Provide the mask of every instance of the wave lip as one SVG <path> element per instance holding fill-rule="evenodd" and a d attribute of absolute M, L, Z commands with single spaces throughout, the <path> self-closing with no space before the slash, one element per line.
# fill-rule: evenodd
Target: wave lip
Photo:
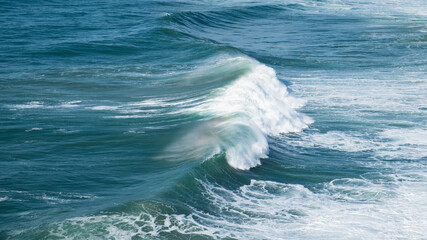
<path fill-rule="evenodd" d="M 194 107 L 190 108 L 191 112 L 223 119 L 221 124 L 217 124 L 215 128 L 217 145 L 221 146 L 221 150 L 226 153 L 228 164 L 235 168 L 245 170 L 256 166 L 260 164 L 260 158 L 266 157 L 268 153 L 268 145 L 267 136 L 276 136 L 280 134 L 292 132 L 299 132 L 308 127 L 314 120 L 301 113 L 296 111 L 306 103 L 302 100 L 294 97 L 290 95 L 285 85 L 279 81 L 273 69 L 252 59 L 244 57 L 236 57 L 223 60 L 216 64 L 215 68 L 224 69 L 223 66 L 231 65 L 235 67 L 247 68 L 250 67 L 250 71 L 244 75 L 239 77 L 222 88 L 216 90 L 212 93 L 211 97 L 201 104 Z"/>

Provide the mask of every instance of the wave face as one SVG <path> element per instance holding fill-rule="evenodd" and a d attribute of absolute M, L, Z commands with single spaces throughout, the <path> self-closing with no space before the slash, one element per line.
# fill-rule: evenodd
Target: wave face
<path fill-rule="evenodd" d="M 367 239 L 425 239 L 427 224 L 427 149 L 426 8 L 424 0 L 350 1 L 328 0 L 319 1 L 193 0 L 100 1 L 92 2 L 79 0 L 70 2 L 42 1 L 1 2 L 0 34 L 0 239 Z"/>

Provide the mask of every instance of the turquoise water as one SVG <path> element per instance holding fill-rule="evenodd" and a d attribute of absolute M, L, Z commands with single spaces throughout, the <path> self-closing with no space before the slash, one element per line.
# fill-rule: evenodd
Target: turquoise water
<path fill-rule="evenodd" d="M 285 1 L 150 1 L 78 1 L 0 1 L 0 239 L 425 239 L 427 220 L 427 49 L 427 6 L 423 0 L 374 2 L 361 0 Z"/>

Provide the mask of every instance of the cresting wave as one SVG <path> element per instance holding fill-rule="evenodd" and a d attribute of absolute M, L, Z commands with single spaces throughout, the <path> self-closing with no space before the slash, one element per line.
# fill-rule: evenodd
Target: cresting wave
<path fill-rule="evenodd" d="M 250 69 L 247 73 L 231 81 L 224 87 L 213 90 L 207 99 L 200 104 L 192 106 L 185 110 L 190 113 L 195 113 L 203 116 L 208 120 L 185 135 L 166 149 L 168 158 L 173 156 L 169 153 L 187 159 L 207 158 L 224 151 L 229 165 L 237 169 L 247 170 L 260 164 L 260 159 L 268 156 L 268 136 L 272 136 L 292 132 L 299 132 L 308 127 L 314 120 L 296 111 L 306 103 L 290 95 L 285 85 L 279 81 L 273 69 L 247 57 L 236 57 L 220 60 L 213 66 L 213 70 L 228 72 L 233 68 Z M 213 71 L 209 68 L 208 72 Z"/>

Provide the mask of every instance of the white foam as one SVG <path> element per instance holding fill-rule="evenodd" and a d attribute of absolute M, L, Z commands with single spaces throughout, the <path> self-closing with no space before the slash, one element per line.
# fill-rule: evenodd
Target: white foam
<path fill-rule="evenodd" d="M 312 134 L 304 137 L 302 141 L 303 145 L 307 147 L 316 147 L 320 146 L 321 147 L 340 151 L 353 152 L 366 151 L 370 150 L 374 147 L 372 142 L 368 140 L 363 139 L 363 137 L 355 133 L 351 135 L 347 133 L 336 131 L 331 131 L 323 134 L 319 133 Z"/>
<path fill-rule="evenodd" d="M 170 104 L 169 102 L 168 104 L 168 99 L 149 99 L 142 101 L 129 104 L 132 106 L 145 107 L 154 107 L 165 106 L 169 106 Z"/>
<path fill-rule="evenodd" d="M 59 107 L 62 108 L 74 108 L 79 106 L 78 104 L 82 102 L 78 100 L 76 101 L 70 101 L 62 103 Z"/>
<path fill-rule="evenodd" d="M 131 129 L 127 131 L 126 130 L 125 134 L 141 134 L 145 133 L 145 131 L 136 129 Z"/>
<path fill-rule="evenodd" d="M 29 109 L 40 108 L 44 108 L 45 106 L 43 102 L 39 101 L 33 101 L 23 104 L 19 104 L 11 106 L 14 109 Z"/>
<path fill-rule="evenodd" d="M 79 106 L 78 104 L 82 102 L 78 100 L 77 101 L 73 101 L 63 102 L 59 104 L 55 105 L 46 105 L 44 102 L 40 101 L 33 101 L 23 104 L 18 104 L 9 106 L 10 108 L 14 110 L 19 109 L 41 109 L 39 108 L 46 109 L 66 108 L 74 108 Z"/>
<path fill-rule="evenodd" d="M 118 106 L 93 106 L 95 107 L 90 107 L 91 110 L 103 111 L 107 111 L 116 110 L 118 109 Z"/>
<path fill-rule="evenodd" d="M 377 114 L 387 114 L 391 113 L 400 114 L 422 114 L 422 108 L 427 101 L 427 78 L 421 72 L 416 72 L 404 73 L 398 76 L 394 75 L 386 76 L 380 72 L 349 74 L 351 76 L 341 76 L 336 73 L 331 73 L 322 71 L 290 79 L 294 82 L 293 89 L 295 93 L 303 96 L 310 102 L 310 106 L 316 110 L 320 109 L 327 108 L 328 114 L 331 118 L 338 118 L 343 115 L 349 120 L 374 121 L 372 118 L 365 118 Z M 386 118 L 381 118 L 382 121 L 389 120 Z"/>
<path fill-rule="evenodd" d="M 285 143 L 309 148 L 314 147 L 318 147 L 340 151 L 351 152 L 357 152 L 370 151 L 374 153 L 373 156 L 379 158 L 387 160 L 396 159 L 407 159 L 411 160 L 420 159 L 427 156 L 427 129 L 410 129 L 397 128 L 393 129 L 388 129 L 371 136 L 365 135 L 359 133 L 351 132 L 330 131 L 325 133 L 314 133 L 301 135 L 301 138 L 295 139 L 288 139 Z"/>
<path fill-rule="evenodd" d="M 206 203 L 210 210 L 202 210 L 190 205 L 191 214 L 176 214 L 172 208 L 162 204 L 142 203 L 138 211 L 132 214 L 117 213 L 69 219 L 54 226 L 56 236 L 73 238 L 102 236 L 106 238 L 118 238 L 123 239 L 164 237 L 173 232 L 177 237 L 187 238 L 210 237 L 214 239 L 230 238 L 235 239 L 423 239 L 427 232 L 425 227 L 427 223 L 427 174 L 423 172 L 382 175 L 378 173 L 365 174 L 360 178 L 349 178 L 337 179 L 322 185 L 316 192 L 298 184 L 288 184 L 269 181 L 252 180 L 249 185 L 245 185 L 236 190 L 226 189 L 219 185 L 200 180 L 198 184 L 202 187 Z"/>
<path fill-rule="evenodd" d="M 117 112 L 124 115 L 116 116 L 107 116 L 104 118 L 143 118 L 153 116 L 148 114 L 165 114 L 182 114 L 183 110 L 181 109 L 195 104 L 201 98 L 194 98 L 181 100 L 172 98 L 154 98 L 137 102 L 125 103 L 127 104 L 113 106 L 109 105 L 104 105 L 88 107 L 86 108 L 95 111 L 112 111 Z M 164 109 L 168 107 L 172 107 L 175 109 L 172 111 Z M 147 114 L 148 115 L 143 115 L 143 113 Z"/>
<path fill-rule="evenodd" d="M 412 17 L 422 17 L 426 16 L 426 12 L 427 8 L 425 3 L 421 0 L 411 0 L 405 1 L 397 0 L 375 1 L 351 1 L 331 0 L 326 1 L 312 1 L 304 5 L 308 6 L 313 7 L 312 9 L 315 13 L 324 12 L 329 12 L 335 15 L 339 14 L 343 15 L 350 14 L 354 15 L 355 14 L 374 16 L 389 17 L 395 17 L 405 15 Z"/>
<path fill-rule="evenodd" d="M 250 185 L 243 186 L 237 191 L 227 190 L 218 185 L 202 182 L 207 192 L 207 199 L 217 207 L 213 214 L 208 213 L 195 209 L 193 214 L 186 216 L 184 221 L 200 226 L 199 230 L 186 232 L 213 236 L 218 238 L 257 239 L 281 239 L 285 238 L 310 239 L 397 239 L 401 238 L 410 239 L 419 239 L 426 235 L 425 225 L 427 222 L 426 209 L 426 174 L 414 178 L 409 175 L 387 175 L 382 178 L 383 182 L 371 179 L 338 179 L 326 184 L 321 192 L 314 192 L 301 185 L 252 180 Z"/>
<path fill-rule="evenodd" d="M 292 138 L 286 139 L 286 143 L 306 147 L 317 147 L 348 152 L 365 152 L 371 154 L 373 158 L 389 160 L 393 159 L 420 159 L 427 156 L 426 131 L 424 118 L 425 112 L 424 106 L 427 101 L 427 80 L 424 73 L 417 69 L 412 70 L 403 70 L 402 74 L 388 73 L 377 70 L 369 72 L 351 72 L 344 75 L 334 71 L 318 71 L 299 75 L 291 79 L 294 83 L 293 88 L 296 95 L 304 96 L 310 102 L 306 109 L 317 113 L 317 121 L 330 126 L 335 123 L 344 128 L 326 132 L 313 131 L 309 133 L 302 133 L 300 139 Z"/>
<path fill-rule="evenodd" d="M 76 133 L 80 132 L 80 130 L 74 130 L 61 128 L 57 130 L 57 132 L 69 134 Z"/>
<path fill-rule="evenodd" d="M 168 97 L 169 98 L 154 98 L 128 104 L 127 106 L 132 107 L 143 107 L 158 108 L 173 107 L 177 107 L 181 108 L 188 107 L 196 105 L 202 100 L 203 100 L 203 97 L 196 97 L 184 99 Z"/>
<path fill-rule="evenodd" d="M 415 145 L 427 147 L 427 129 L 388 129 L 381 133 L 382 137 L 391 139 L 398 143 L 400 145 Z"/>
<path fill-rule="evenodd" d="M 383 132 L 379 135 L 384 139 L 389 141 L 381 143 L 381 148 L 377 150 L 377 155 L 383 158 L 390 159 L 402 158 L 407 159 L 420 159 L 427 156 L 427 129 L 388 129 Z"/>
<path fill-rule="evenodd" d="M 25 130 L 26 132 L 37 131 L 43 130 L 43 128 L 33 128 Z"/>
<path fill-rule="evenodd" d="M 103 118 L 107 118 L 120 119 L 129 119 L 144 118 L 150 117 L 150 115 L 117 115 L 115 116 L 107 116 Z"/>
<path fill-rule="evenodd" d="M 41 196 L 37 196 L 34 198 L 38 199 L 43 200 L 50 204 L 65 203 L 72 201 L 69 199 L 64 199 L 59 197 L 49 196 L 51 195 L 42 194 Z"/>

